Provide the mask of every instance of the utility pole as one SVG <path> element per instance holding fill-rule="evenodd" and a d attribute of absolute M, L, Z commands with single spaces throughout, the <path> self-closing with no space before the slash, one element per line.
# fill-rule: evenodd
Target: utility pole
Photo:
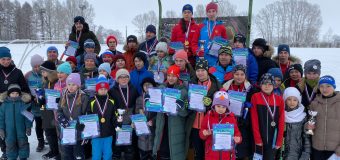
<path fill-rule="evenodd" d="M 247 33 L 246 37 L 247 35 L 246 44 L 248 48 L 250 45 L 250 38 L 251 28 L 252 18 L 252 14 L 253 0 L 249 0 L 248 15 L 248 22 Z"/>
<path fill-rule="evenodd" d="M 84 10 L 86 9 L 86 5 L 85 4 L 80 4 L 82 5 L 79 5 L 80 10 L 81 8 L 81 16 L 84 16 Z"/>
<path fill-rule="evenodd" d="M 45 32 L 44 29 L 44 19 L 43 14 L 47 11 L 43 8 L 41 8 L 39 14 L 40 12 L 41 26 L 41 38 L 43 39 L 45 37 L 44 32 Z"/>
<path fill-rule="evenodd" d="M 158 34 L 162 31 L 160 30 L 162 23 L 162 5 L 161 0 L 158 0 L 159 12 L 159 19 L 158 32 L 160 32 L 156 35 L 158 35 L 158 39 L 162 38 L 161 37 L 160 38 L 161 34 Z"/>

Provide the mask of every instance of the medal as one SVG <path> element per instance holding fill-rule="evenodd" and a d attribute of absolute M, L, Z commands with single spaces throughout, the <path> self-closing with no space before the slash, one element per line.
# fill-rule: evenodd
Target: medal
<path fill-rule="evenodd" d="M 262 97 L 266 104 L 267 110 L 269 113 L 272 120 L 270 125 L 273 127 L 277 126 L 276 125 L 276 123 L 274 119 L 275 118 L 276 106 L 276 102 L 274 94 L 273 93 L 274 104 L 273 108 L 274 106 L 273 112 L 271 109 L 269 103 L 265 98 L 263 94 L 264 93 L 261 93 Z"/>
<path fill-rule="evenodd" d="M 187 46 L 189 45 L 188 39 L 187 41 L 186 39 L 184 45 Z"/>
<path fill-rule="evenodd" d="M 101 123 L 105 123 L 105 118 L 101 118 L 100 122 L 101 120 Z"/>
<path fill-rule="evenodd" d="M 271 123 L 272 128 L 273 127 L 277 126 L 276 125 L 276 124 L 273 120 Z"/>
<path fill-rule="evenodd" d="M 4 84 L 8 84 L 8 80 L 6 80 L 8 79 L 4 80 Z"/>
<path fill-rule="evenodd" d="M 5 74 L 5 73 L 2 69 L 3 76 L 4 74 L 5 79 L 3 83 L 6 85 L 10 82 L 6 79 L 10 76 L 10 74 L 17 68 L 15 68 L 7 74 Z"/>

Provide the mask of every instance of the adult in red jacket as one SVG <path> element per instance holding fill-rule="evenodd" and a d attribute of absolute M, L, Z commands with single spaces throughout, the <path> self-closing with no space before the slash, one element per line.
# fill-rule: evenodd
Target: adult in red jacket
<path fill-rule="evenodd" d="M 187 4 L 183 6 L 182 13 L 183 18 L 178 22 L 178 24 L 173 27 L 171 37 L 171 42 L 181 42 L 184 44 L 186 52 L 188 53 L 188 59 L 191 65 L 194 67 L 195 63 L 195 59 L 197 47 L 196 45 L 196 48 L 191 48 L 194 47 L 192 42 L 195 34 L 199 32 L 199 27 L 195 22 L 193 18 L 193 7 L 189 4 Z"/>

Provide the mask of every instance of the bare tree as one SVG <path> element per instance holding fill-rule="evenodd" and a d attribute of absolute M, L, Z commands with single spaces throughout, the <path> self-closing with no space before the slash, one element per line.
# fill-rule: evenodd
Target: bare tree
<path fill-rule="evenodd" d="M 222 1 L 218 1 L 218 16 L 221 17 L 235 16 L 236 14 L 236 7 L 237 9 L 236 5 L 234 5 L 228 0 L 224 0 Z"/>
<path fill-rule="evenodd" d="M 177 18 L 177 15 L 175 11 L 172 10 L 168 11 L 170 10 L 166 11 L 166 18 Z"/>
<path fill-rule="evenodd" d="M 149 12 L 137 15 L 138 16 L 135 16 L 132 22 L 137 28 L 137 30 L 138 36 L 140 40 L 144 40 L 145 39 L 144 36 L 146 27 L 151 24 L 156 26 L 157 29 L 158 27 L 158 19 L 155 12 L 153 11 L 149 11 Z"/>
<path fill-rule="evenodd" d="M 194 17 L 198 17 L 196 18 L 201 17 L 206 17 L 205 8 L 203 4 L 198 4 L 195 9 L 194 13 Z"/>

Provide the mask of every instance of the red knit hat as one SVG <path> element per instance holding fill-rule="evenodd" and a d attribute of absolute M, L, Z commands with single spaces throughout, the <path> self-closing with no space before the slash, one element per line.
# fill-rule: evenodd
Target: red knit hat
<path fill-rule="evenodd" d="M 107 79 L 106 79 L 104 75 L 99 75 L 96 81 L 96 92 L 98 92 L 98 90 L 102 88 L 106 88 L 108 91 L 110 88 L 109 83 Z"/>
<path fill-rule="evenodd" d="M 175 59 L 178 58 L 183 59 L 187 61 L 188 61 L 188 59 L 187 52 L 185 50 L 181 49 L 182 50 L 178 50 L 175 54 Z"/>
<path fill-rule="evenodd" d="M 68 63 L 69 61 L 75 64 L 76 65 L 77 65 L 77 61 L 76 57 L 73 56 L 69 56 L 66 60 Z"/>
<path fill-rule="evenodd" d="M 180 77 L 180 67 L 177 66 L 177 65 L 173 65 L 169 67 L 167 71 L 168 76 L 169 74 L 173 74 L 174 75 L 178 78 Z"/>
<path fill-rule="evenodd" d="M 212 2 L 210 2 L 206 7 L 206 12 L 208 12 L 208 10 L 212 9 L 216 9 L 214 10 L 218 11 L 218 5 L 216 3 Z"/>
<path fill-rule="evenodd" d="M 116 42 L 117 45 L 118 43 L 118 42 L 115 36 L 113 35 L 109 35 L 106 40 L 106 44 L 108 45 L 110 39 L 114 39 Z"/>
<path fill-rule="evenodd" d="M 122 55 L 124 54 L 118 54 L 114 56 L 113 59 L 113 64 L 115 64 L 116 63 L 118 59 L 123 59 L 126 63 L 126 60 L 124 56 Z"/>

